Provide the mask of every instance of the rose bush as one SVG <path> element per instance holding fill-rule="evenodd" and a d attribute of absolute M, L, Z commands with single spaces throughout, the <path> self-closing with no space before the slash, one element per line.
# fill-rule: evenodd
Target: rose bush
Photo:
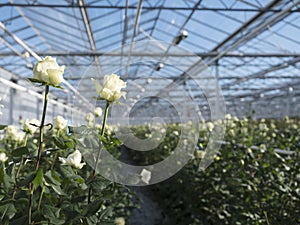
<path fill-rule="evenodd" d="M 85 159 L 79 150 L 81 133 L 78 139 L 73 132 L 67 132 L 67 120 L 59 116 L 49 123 L 46 119 L 49 86 L 57 87 L 63 79 L 62 75 L 65 68 L 57 65 L 55 59 L 47 57 L 34 65 L 34 77 L 31 81 L 45 86 L 45 95 L 41 121 L 35 120 L 25 120 L 22 130 L 15 126 L 0 126 L 2 132 L 0 142 L 0 212 L 1 224 L 10 224 L 14 225 L 25 224 L 53 224 L 57 225 L 64 224 L 68 225 L 75 224 L 91 225 L 96 224 L 114 224 L 116 218 L 128 219 L 131 211 L 135 206 L 132 200 L 133 196 L 132 191 L 122 185 L 114 184 L 95 173 L 94 169 L 85 163 Z M 108 109 L 107 105 L 102 126 L 98 128 L 93 128 L 93 132 L 100 133 L 102 138 L 95 136 L 96 142 L 110 143 L 108 148 L 114 155 L 118 155 L 120 142 L 105 132 L 106 120 Z M 86 133 L 89 128 L 83 125 L 81 132 Z"/>
<path fill-rule="evenodd" d="M 247 118 L 241 119 L 227 115 L 225 121 L 204 122 L 200 124 L 200 137 L 194 156 L 184 168 L 169 180 L 151 186 L 150 194 L 155 196 L 155 200 L 161 210 L 163 217 L 156 223 L 165 225 L 182 224 L 200 225 L 205 224 L 247 224 L 251 225 L 266 224 L 275 224 L 280 225 L 300 223 L 300 189 L 299 185 L 300 177 L 300 163 L 299 159 L 300 151 L 300 123 L 299 119 L 269 119 L 255 120 Z M 153 164 L 162 160 L 171 154 L 178 143 L 178 139 L 174 133 L 180 129 L 180 124 L 171 124 L 164 128 L 167 132 L 165 139 L 158 147 L 150 152 L 137 152 L 133 150 L 126 150 L 138 165 Z M 219 123 L 226 125 L 226 135 L 220 150 L 213 163 L 204 171 L 198 171 L 200 161 L 203 157 L 205 148 L 208 142 L 211 130 Z M 134 129 L 135 135 L 145 139 L 148 135 L 146 126 L 139 126 Z"/>

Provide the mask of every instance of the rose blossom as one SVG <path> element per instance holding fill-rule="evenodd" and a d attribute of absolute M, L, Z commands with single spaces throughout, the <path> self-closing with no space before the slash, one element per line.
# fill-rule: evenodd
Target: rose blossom
<path fill-rule="evenodd" d="M 100 85 L 96 80 L 92 78 L 93 81 L 95 85 L 97 94 L 101 97 L 100 98 L 106 99 L 107 101 L 112 102 L 116 101 L 122 97 L 125 97 L 126 92 L 122 92 L 121 89 L 126 87 L 126 82 L 122 81 L 119 76 L 115 74 L 110 74 L 112 75 L 105 75 L 104 78 L 103 86 Z"/>
<path fill-rule="evenodd" d="M 98 107 L 96 109 L 95 107 L 94 113 L 96 117 L 100 117 L 101 116 L 103 111 L 102 108 Z"/>
<path fill-rule="evenodd" d="M 57 116 L 54 120 L 54 127 L 59 130 L 62 130 L 66 128 L 67 124 L 68 121 L 61 116 Z"/>
<path fill-rule="evenodd" d="M 6 139 L 10 139 L 10 140 L 19 142 L 23 141 L 24 137 L 25 137 L 25 133 L 20 131 L 17 127 L 13 125 L 10 125 L 6 127 L 6 131 L 5 136 Z"/>
<path fill-rule="evenodd" d="M 34 78 L 47 84 L 56 86 L 60 84 L 63 80 L 63 75 L 65 67 L 66 66 L 60 66 L 57 64 L 56 59 L 49 56 L 46 56 L 43 60 L 39 61 L 34 67 L 33 70 Z"/>
<path fill-rule="evenodd" d="M 24 124 L 23 126 L 23 130 L 27 133 L 34 134 L 36 132 L 39 127 L 38 127 L 40 124 L 39 120 L 35 119 L 31 119 L 31 120 L 26 119 Z"/>
<path fill-rule="evenodd" d="M 116 225 L 125 225 L 125 219 L 122 217 L 118 217 L 114 219 L 116 220 L 114 221 Z"/>
<path fill-rule="evenodd" d="M 0 153 L 0 162 L 5 162 L 8 158 L 5 153 Z"/>
<path fill-rule="evenodd" d="M 71 154 L 66 158 L 59 157 L 59 159 L 62 163 L 62 165 L 70 165 L 76 168 L 80 169 L 87 163 L 81 163 L 82 156 L 79 150 L 74 150 L 76 151 Z"/>
<path fill-rule="evenodd" d="M 140 174 L 141 178 L 141 179 L 144 183 L 149 184 L 149 182 L 151 178 L 151 172 L 145 169 L 143 169 Z"/>

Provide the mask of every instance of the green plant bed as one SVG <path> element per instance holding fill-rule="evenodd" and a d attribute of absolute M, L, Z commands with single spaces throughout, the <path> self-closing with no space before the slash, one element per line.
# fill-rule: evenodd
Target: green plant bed
<path fill-rule="evenodd" d="M 223 144 L 213 163 L 205 171 L 198 171 L 200 158 L 194 158 L 177 174 L 164 182 L 150 186 L 157 202 L 166 218 L 162 224 L 196 225 L 207 224 L 300 224 L 300 172 L 299 121 L 286 118 L 282 120 L 231 120 L 223 121 L 227 126 Z M 172 132 L 168 132 L 166 139 L 170 148 L 168 149 L 160 149 L 159 155 L 142 154 L 132 154 L 141 161 L 147 162 L 149 157 L 159 160 L 169 154 L 168 150 L 173 149 L 176 144 L 171 141 Z M 201 131 L 199 145 L 204 149 L 208 141 L 207 132 Z"/>

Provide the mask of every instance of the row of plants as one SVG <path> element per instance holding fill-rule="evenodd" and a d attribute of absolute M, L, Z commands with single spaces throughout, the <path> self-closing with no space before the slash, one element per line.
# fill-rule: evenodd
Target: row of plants
<path fill-rule="evenodd" d="M 300 179 L 300 120 L 286 118 L 278 120 L 270 119 L 253 120 L 245 118 L 241 119 L 227 115 L 224 121 L 206 122 L 200 123 L 199 140 L 198 145 L 193 158 L 181 171 L 171 178 L 161 183 L 153 185 L 151 189 L 163 212 L 162 219 L 158 224 L 200 225 L 205 224 L 283 224 L 300 224 L 300 189 L 299 185 Z M 146 153 L 138 153 L 128 149 L 136 164 L 144 164 L 157 162 L 170 155 L 177 144 L 180 137 L 180 125 L 174 124 L 162 129 L 168 131 L 164 141 L 154 151 Z M 222 145 L 212 164 L 204 170 L 199 170 L 199 163 L 204 155 L 204 151 L 214 127 L 222 125 L 227 128 Z M 146 138 L 149 134 L 144 126 L 134 129 L 136 135 Z"/>
<path fill-rule="evenodd" d="M 45 98 L 40 121 L 36 119 L 25 120 L 21 127 L 10 126 L 1 126 L 0 151 L 0 224 L 112 224 L 123 225 L 128 222 L 132 211 L 138 206 L 134 203 L 134 192 L 129 188 L 105 179 L 97 172 L 97 166 L 101 159 L 101 146 L 106 148 L 115 157 L 120 157 L 121 141 L 116 138 L 114 131 L 122 132 L 122 128 L 107 126 L 106 121 L 110 106 L 127 93 L 120 91 L 127 86 L 116 74 L 105 76 L 102 86 L 94 80 L 96 101 L 106 101 L 105 109 L 97 108 L 86 116 L 87 125 L 77 128 L 66 126 L 68 121 L 58 115 L 53 122 L 46 121 L 48 94 L 52 88 L 63 88 L 59 85 L 63 80 L 64 66 L 59 66 L 52 57 L 46 57 L 34 66 L 32 82 L 44 87 Z M 173 177 L 159 184 L 152 185 L 151 188 L 163 212 L 164 219 L 160 224 L 196 225 L 211 224 L 300 224 L 300 165 L 299 161 L 300 143 L 300 123 L 299 119 L 265 120 L 240 119 L 227 115 L 225 120 L 210 122 L 200 122 L 198 131 L 190 130 L 189 135 L 199 132 L 198 143 L 189 163 Z M 184 124 L 175 124 L 161 125 L 157 124 L 154 128 L 144 125 L 131 127 L 132 132 L 140 139 L 157 138 L 158 146 L 151 151 L 138 152 L 127 148 L 125 152 L 130 164 L 143 165 L 150 165 L 160 161 L 171 155 L 180 141 L 187 134 L 182 134 Z M 224 139 L 218 140 L 222 145 L 212 164 L 204 170 L 199 170 L 199 165 L 205 154 L 205 150 L 211 134 L 218 125 L 226 128 Z M 84 147 L 85 141 L 95 142 L 98 147 L 86 153 Z M 144 170 L 140 180 L 147 184 L 151 179 L 151 171 Z M 82 134 L 92 132 L 93 136 L 89 139 L 82 138 Z M 95 125 L 96 118 L 102 118 L 102 124 Z M 87 163 L 87 156 L 92 156 L 94 161 Z M 166 134 L 162 141 L 159 134 Z M 79 133 L 73 133 L 76 128 Z"/>

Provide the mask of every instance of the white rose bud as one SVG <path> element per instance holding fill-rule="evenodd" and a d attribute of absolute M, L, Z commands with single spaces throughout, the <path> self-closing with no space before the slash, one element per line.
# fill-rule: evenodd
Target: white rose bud
<path fill-rule="evenodd" d="M 94 114 L 92 112 L 88 112 L 90 113 L 87 113 L 85 119 L 87 123 L 88 128 L 89 127 L 93 127 L 95 120 Z"/>
<path fill-rule="evenodd" d="M 94 112 L 96 117 L 100 117 L 101 116 L 103 111 L 102 112 L 102 108 L 98 107 L 97 107 Z"/>
<path fill-rule="evenodd" d="M 62 130 L 66 128 L 67 127 L 67 123 L 68 121 L 61 116 L 57 116 L 54 120 L 54 128 L 59 129 L 57 130 Z"/>
<path fill-rule="evenodd" d="M 116 225 L 125 225 L 125 219 L 123 217 L 119 217 L 114 219 L 116 220 L 114 221 Z"/>
<path fill-rule="evenodd" d="M 231 114 L 226 114 L 225 117 L 226 120 L 231 120 L 232 118 Z"/>
<path fill-rule="evenodd" d="M 126 87 L 126 82 L 122 81 L 119 76 L 115 74 L 110 74 L 112 75 L 105 75 L 104 78 L 104 83 L 102 87 L 98 82 L 97 82 L 93 79 L 92 79 L 95 85 L 97 94 L 101 97 L 100 98 L 106 99 L 107 101 L 112 102 L 116 101 L 122 97 L 125 97 L 126 92 L 122 92 L 121 89 Z"/>
<path fill-rule="evenodd" d="M 197 150 L 196 153 L 196 158 L 201 159 L 204 157 L 205 153 L 205 151 L 203 151 Z"/>
<path fill-rule="evenodd" d="M 59 159 L 62 163 L 62 165 L 69 165 L 79 169 L 80 169 L 87 163 L 81 163 L 82 157 L 82 156 L 79 150 L 74 150 L 76 151 L 71 154 L 66 158 L 59 157 Z"/>
<path fill-rule="evenodd" d="M 214 128 L 214 124 L 212 122 L 208 122 L 206 125 L 208 131 L 212 132 L 213 128 Z"/>
<path fill-rule="evenodd" d="M 175 136 L 178 136 L 179 134 L 180 133 L 176 130 L 174 130 L 173 133 Z"/>
<path fill-rule="evenodd" d="M 66 66 L 59 66 L 56 61 L 56 59 L 49 56 L 46 56 L 43 60 L 40 61 L 34 66 L 33 70 L 34 78 L 40 81 L 42 81 L 50 85 L 58 86 L 63 80 L 63 75 L 65 67 Z"/>
<path fill-rule="evenodd" d="M 8 158 L 5 153 L 0 153 L 0 162 L 4 162 L 7 161 Z"/>
<path fill-rule="evenodd" d="M 35 119 L 31 119 L 31 120 L 26 119 L 24 124 L 23 127 L 24 131 L 27 133 L 33 134 L 37 131 L 39 127 L 38 127 L 40 124 L 39 120 Z"/>

